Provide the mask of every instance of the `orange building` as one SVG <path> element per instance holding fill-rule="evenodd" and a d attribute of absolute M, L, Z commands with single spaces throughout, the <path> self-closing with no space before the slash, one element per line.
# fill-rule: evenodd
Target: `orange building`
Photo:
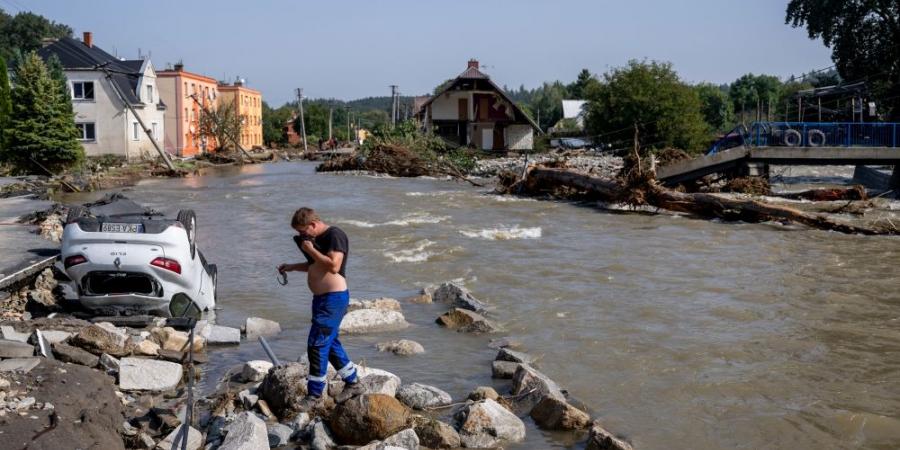
<path fill-rule="evenodd" d="M 246 149 L 250 149 L 254 147 L 261 147 L 263 144 L 262 123 L 262 97 L 259 91 L 244 86 L 244 81 L 239 79 L 232 85 L 219 83 L 218 88 L 220 96 L 220 102 L 232 101 L 234 105 L 236 113 L 244 119 L 240 139 L 240 145 Z"/>
<path fill-rule="evenodd" d="M 220 94 L 217 81 L 213 78 L 184 71 L 183 64 L 175 64 L 174 69 L 157 72 L 157 81 L 160 97 L 169 108 L 170 113 L 165 114 L 165 138 L 164 143 L 166 151 L 177 156 L 187 157 L 213 151 L 218 147 L 214 136 L 200 134 L 200 118 L 203 108 L 215 109 Z"/>

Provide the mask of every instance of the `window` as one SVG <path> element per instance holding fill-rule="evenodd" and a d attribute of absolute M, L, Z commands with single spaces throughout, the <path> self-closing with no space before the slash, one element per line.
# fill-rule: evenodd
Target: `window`
<path fill-rule="evenodd" d="M 77 138 L 81 141 L 96 141 L 95 127 L 95 123 L 76 123 L 76 127 L 79 131 L 81 137 Z"/>
<path fill-rule="evenodd" d="M 132 140 L 138 141 L 140 139 L 139 130 L 140 132 L 139 124 L 136 120 L 132 124 Z"/>
<path fill-rule="evenodd" d="M 188 122 L 189 120 L 188 109 L 186 106 L 184 109 L 184 118 L 185 122 Z"/>
<path fill-rule="evenodd" d="M 187 95 L 188 89 L 188 83 L 186 82 L 184 82 L 184 91 L 185 95 Z"/>
<path fill-rule="evenodd" d="M 151 125 L 151 136 L 155 139 L 159 140 L 158 131 L 158 123 L 154 121 Z"/>
<path fill-rule="evenodd" d="M 153 87 L 152 85 L 148 85 L 146 86 L 147 96 L 147 101 L 148 103 L 152 103 L 154 102 L 153 97 Z"/>
<path fill-rule="evenodd" d="M 73 99 L 78 100 L 94 100 L 94 82 L 72 82 L 73 92 Z"/>

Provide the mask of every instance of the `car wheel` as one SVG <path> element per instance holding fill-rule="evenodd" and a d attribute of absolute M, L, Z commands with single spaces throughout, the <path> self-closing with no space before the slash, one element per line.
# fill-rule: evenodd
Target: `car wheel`
<path fill-rule="evenodd" d="M 196 254 L 196 216 L 193 210 L 180 210 L 177 216 L 177 220 L 181 223 L 185 230 L 189 240 L 191 258 L 194 259 Z"/>
<path fill-rule="evenodd" d="M 88 216 L 88 212 L 87 208 L 80 206 L 70 206 L 66 219 L 66 224 L 72 223 L 83 217 Z"/>
<path fill-rule="evenodd" d="M 213 303 L 215 304 L 217 300 L 217 281 L 218 277 L 217 270 L 217 264 L 209 264 L 208 267 L 208 272 L 211 278 L 212 282 L 213 289 L 212 293 Z"/>

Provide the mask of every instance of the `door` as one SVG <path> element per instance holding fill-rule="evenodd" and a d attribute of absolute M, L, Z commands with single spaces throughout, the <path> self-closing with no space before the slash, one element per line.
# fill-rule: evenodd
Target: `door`
<path fill-rule="evenodd" d="M 458 101 L 458 121 L 469 121 L 468 114 L 468 98 L 459 98 Z"/>
<path fill-rule="evenodd" d="M 485 150 L 489 150 L 494 148 L 494 128 L 482 128 L 482 136 L 481 149 Z"/>
<path fill-rule="evenodd" d="M 494 129 L 493 140 L 493 145 L 492 150 L 503 150 L 506 146 L 504 138 L 504 128 L 500 126 L 496 126 Z"/>

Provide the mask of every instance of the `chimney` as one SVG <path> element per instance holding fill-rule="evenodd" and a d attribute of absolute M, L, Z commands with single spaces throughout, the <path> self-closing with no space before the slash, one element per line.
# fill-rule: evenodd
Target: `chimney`
<path fill-rule="evenodd" d="M 468 62 L 468 68 L 480 69 L 479 68 L 479 61 L 475 59 L 470 59 Z"/>
<path fill-rule="evenodd" d="M 91 49 L 93 45 L 92 32 L 86 31 L 84 32 L 83 33 L 83 44 Z"/>
<path fill-rule="evenodd" d="M 174 70 L 177 72 L 181 72 L 184 70 L 184 66 L 183 63 L 179 62 L 174 65 Z"/>

